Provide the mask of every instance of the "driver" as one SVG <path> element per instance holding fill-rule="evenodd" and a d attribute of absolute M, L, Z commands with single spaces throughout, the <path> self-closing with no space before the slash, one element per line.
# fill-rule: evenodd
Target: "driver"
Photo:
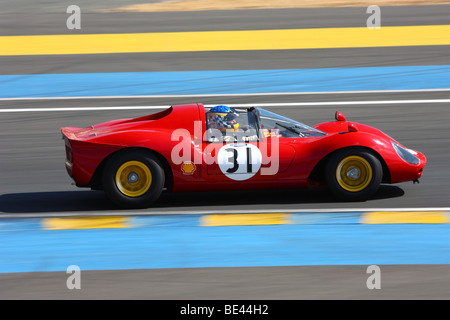
<path fill-rule="evenodd" d="M 224 134 L 226 130 L 230 130 L 237 131 L 239 128 L 239 123 L 235 120 L 239 115 L 237 111 L 233 108 L 223 105 L 219 105 L 210 109 L 208 116 L 208 120 L 210 128 L 219 130 Z"/>

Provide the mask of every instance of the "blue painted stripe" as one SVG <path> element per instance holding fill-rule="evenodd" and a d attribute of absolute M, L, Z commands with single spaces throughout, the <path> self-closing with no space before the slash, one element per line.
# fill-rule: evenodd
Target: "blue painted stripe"
<path fill-rule="evenodd" d="M 361 215 L 362 217 L 363 212 L 350 212 L 346 213 L 294 213 L 289 216 L 289 222 L 292 224 L 345 224 L 356 224 L 360 223 Z"/>
<path fill-rule="evenodd" d="M 278 93 L 301 92 L 352 91 L 395 90 L 450 89 L 450 65 L 441 66 L 409 66 L 387 67 L 343 68 L 300 69 L 252 70 L 183 71 L 175 72 L 93 73 L 20 75 L 0 75 L 0 98 L 41 97 L 113 96 L 142 95 L 189 95 L 212 94 Z"/>
<path fill-rule="evenodd" d="M 140 217 L 133 218 L 134 228 L 115 229 L 67 230 L 42 230 L 36 220 L 2 220 L 0 230 L 0 272 L 65 271 L 69 265 L 77 265 L 83 270 L 212 267 L 262 266 L 316 265 L 423 264 L 450 264 L 450 224 L 426 224 L 365 225 L 356 223 L 356 215 L 341 214 L 335 219 L 329 219 L 325 221 L 339 221 L 334 224 L 299 224 L 252 226 L 199 227 L 199 216 Z"/>

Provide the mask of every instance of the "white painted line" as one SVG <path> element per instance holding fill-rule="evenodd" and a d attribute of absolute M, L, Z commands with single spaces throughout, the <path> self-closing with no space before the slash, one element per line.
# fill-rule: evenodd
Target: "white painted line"
<path fill-rule="evenodd" d="M 443 103 L 450 103 L 450 99 L 429 99 L 425 100 L 386 100 L 364 101 L 337 101 L 315 102 L 303 102 L 281 103 L 263 103 L 241 104 L 227 104 L 228 106 L 233 107 L 279 107 L 302 106 L 339 106 L 362 105 L 378 105 L 401 104 L 420 104 Z M 116 106 L 94 107 L 65 107 L 61 108 L 57 107 L 53 108 L 18 108 L 0 109 L 0 113 L 36 112 L 54 112 L 77 111 L 103 111 L 107 110 L 111 111 L 118 110 L 138 110 L 165 109 L 171 106 L 165 105 L 167 106 Z M 211 107 L 215 105 L 205 105 L 205 107 Z"/>
<path fill-rule="evenodd" d="M 202 215 L 225 214 L 247 214 L 270 213 L 353 213 L 376 212 L 432 212 L 437 211 L 450 212 L 450 207 L 426 207 L 422 208 L 347 208 L 311 209 L 267 209 L 233 210 L 189 210 L 147 211 L 139 210 L 117 211 L 85 212 L 72 212 L 50 213 L 46 212 L 40 213 L 0 213 L 0 219 L 5 218 L 36 218 L 59 217 L 90 216 L 158 216 L 181 215 Z"/>
<path fill-rule="evenodd" d="M 268 107 L 272 106 L 276 107 L 299 106 L 320 106 L 335 105 L 339 106 L 346 105 L 369 105 L 392 104 L 415 104 L 438 103 L 450 103 L 450 99 L 427 99 L 425 100 L 383 100 L 361 101 L 344 101 L 306 102 L 279 103 L 242 104 L 230 105 L 232 104 L 227 104 L 228 106 L 237 107 L 249 107 L 253 106 L 262 107 Z"/>
<path fill-rule="evenodd" d="M 59 108 L 61 107 L 49 108 L 20 108 L 0 109 L 0 113 L 8 113 L 29 112 L 55 112 L 78 111 L 101 111 L 110 110 L 108 111 L 115 110 L 142 110 L 161 109 L 165 109 L 171 107 L 167 105 L 168 106 L 119 106 L 97 107 L 67 107 Z"/>
<path fill-rule="evenodd" d="M 95 99 L 131 99 L 154 98 L 178 98 L 213 97 L 234 97 L 257 96 L 278 96 L 301 95 L 315 95 L 338 94 L 354 94 L 377 93 L 402 93 L 425 92 L 446 92 L 450 91 L 450 88 L 443 88 L 441 89 L 417 89 L 395 90 L 377 90 L 355 91 L 329 91 L 319 92 L 315 91 L 309 92 L 276 92 L 254 93 L 245 93 L 223 94 L 192 94 L 160 95 L 135 95 L 113 96 L 79 96 L 57 97 L 22 97 L 0 98 L 0 101 L 10 101 L 33 100 L 72 100 Z"/>

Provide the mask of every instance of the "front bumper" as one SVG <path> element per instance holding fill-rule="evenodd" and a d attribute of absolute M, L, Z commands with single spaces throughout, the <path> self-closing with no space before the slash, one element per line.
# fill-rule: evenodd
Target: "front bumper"
<path fill-rule="evenodd" d="M 427 161 L 426 157 L 424 154 L 414 150 L 409 150 L 415 153 L 414 154 L 419 160 L 419 164 L 411 164 L 405 161 L 399 157 L 396 161 L 392 161 L 392 162 L 389 166 L 391 177 L 391 183 L 397 183 L 402 182 L 413 181 L 417 180 L 422 177 L 423 171 L 426 165 Z"/>

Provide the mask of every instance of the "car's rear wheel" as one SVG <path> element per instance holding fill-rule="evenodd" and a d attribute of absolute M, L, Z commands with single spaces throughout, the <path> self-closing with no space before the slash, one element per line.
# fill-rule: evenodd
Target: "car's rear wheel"
<path fill-rule="evenodd" d="M 164 171 L 160 163 L 156 157 L 149 152 L 141 151 L 124 151 L 113 156 L 107 163 L 104 169 L 102 179 L 103 187 L 106 194 L 111 201 L 117 205 L 124 208 L 144 208 L 149 206 L 158 199 L 162 191 L 164 184 Z"/>
<path fill-rule="evenodd" d="M 358 149 L 345 149 L 337 152 L 330 157 L 326 167 L 326 181 L 328 186 L 333 193 L 342 200 L 351 201 L 359 201 L 366 200 L 378 190 L 383 175 L 382 166 L 378 158 L 371 152 L 364 149 L 356 148 Z"/>

